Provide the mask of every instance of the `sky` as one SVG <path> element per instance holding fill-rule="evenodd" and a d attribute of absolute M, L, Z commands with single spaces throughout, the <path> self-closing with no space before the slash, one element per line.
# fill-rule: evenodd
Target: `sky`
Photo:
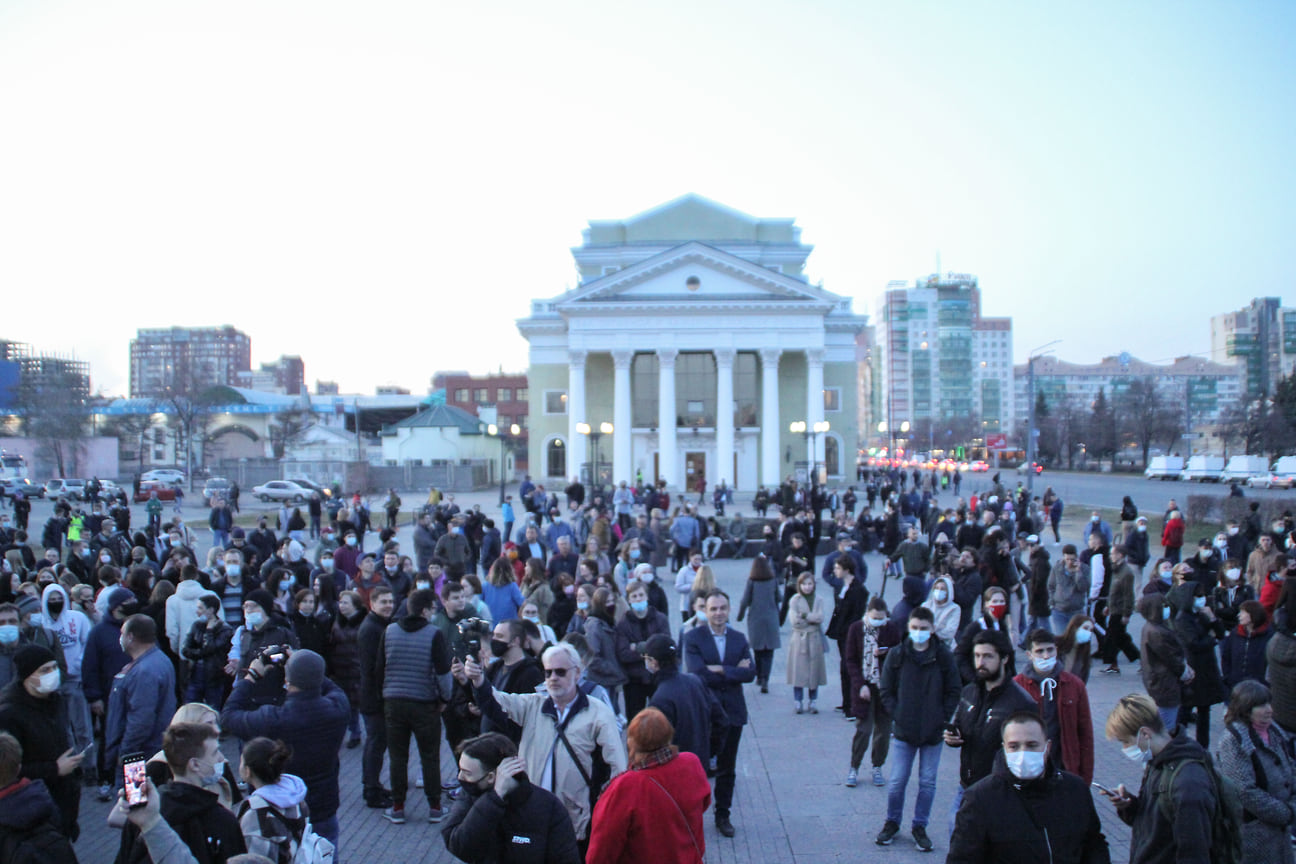
<path fill-rule="evenodd" d="M 130 340 L 138 327 L 235 325 L 251 336 L 254 366 L 289 353 L 303 356 L 308 382 L 334 380 L 350 393 L 392 383 L 425 393 L 436 369 L 525 370 L 528 352 L 514 324 L 530 303 L 575 286 L 571 253 L 589 219 L 623 219 L 690 191 L 759 217 L 795 217 L 810 245 L 809 276 L 871 315 L 885 283 L 944 270 L 978 274 L 985 315 L 1013 315 L 1015 360 L 1058 338 L 1057 356 L 1081 364 L 1125 351 L 1152 363 L 1209 350 L 1209 315 L 1240 308 L 1257 296 L 1293 296 L 1289 248 L 1296 233 L 1296 4 L 1288 2 L 755 2 L 404 2 L 119 0 L 115 3 L 0 0 L 0 279 L 6 306 L 0 337 L 90 360 L 95 391 L 126 393 Z"/>

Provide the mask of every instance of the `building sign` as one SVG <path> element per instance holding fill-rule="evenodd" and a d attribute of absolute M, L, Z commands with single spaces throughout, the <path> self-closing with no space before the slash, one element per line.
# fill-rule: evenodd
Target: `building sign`
<path fill-rule="evenodd" d="M 986 445 L 988 450 L 995 451 L 1003 451 L 1008 449 L 1007 435 L 1003 434 L 988 434 L 986 437 Z"/>

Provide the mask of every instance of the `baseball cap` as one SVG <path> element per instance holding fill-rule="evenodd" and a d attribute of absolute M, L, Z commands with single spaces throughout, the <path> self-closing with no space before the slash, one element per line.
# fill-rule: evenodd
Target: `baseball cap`
<path fill-rule="evenodd" d="M 667 635 L 658 633 L 649 637 L 645 644 L 642 654 L 660 662 L 664 660 L 675 660 L 678 656 L 678 650 L 672 639 Z"/>

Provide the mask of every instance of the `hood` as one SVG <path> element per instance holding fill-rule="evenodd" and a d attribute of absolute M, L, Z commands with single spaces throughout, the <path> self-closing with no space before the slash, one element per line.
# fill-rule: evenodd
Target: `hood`
<path fill-rule="evenodd" d="M 281 810 L 298 805 L 303 801 L 306 795 L 306 787 L 304 781 L 298 776 L 285 773 L 280 778 L 278 782 L 264 786 L 258 789 L 254 793 L 275 807 Z"/>
<path fill-rule="evenodd" d="M 1267 621 L 1263 624 L 1253 628 L 1251 638 L 1263 636 L 1269 632 L 1271 622 Z M 1239 625 L 1236 629 L 1237 635 L 1243 638 L 1248 638 L 1243 626 Z"/>
<path fill-rule="evenodd" d="M 199 581 L 195 579 L 181 581 L 173 595 L 183 601 L 195 601 L 207 593 L 211 593 L 209 589 L 205 589 Z"/>
<path fill-rule="evenodd" d="M 43 620 L 48 623 L 54 623 L 55 619 L 50 615 L 48 608 L 48 602 L 50 598 L 56 594 L 63 598 L 64 609 L 60 616 L 68 610 L 71 602 L 67 592 L 61 585 L 56 582 L 46 586 L 42 594 L 41 601 L 41 611 Z"/>
<path fill-rule="evenodd" d="M 23 831 L 29 830 L 43 822 L 58 818 L 58 811 L 43 781 L 23 778 L 0 793 L 0 827 L 15 829 Z"/>
<path fill-rule="evenodd" d="M 943 584 L 947 593 L 946 601 L 942 604 L 938 603 L 929 593 L 929 599 L 924 605 L 930 604 L 929 608 L 942 607 L 953 604 L 954 592 L 953 581 L 947 576 L 941 576 L 936 579 L 932 586 L 932 592 L 939 586 Z"/>
<path fill-rule="evenodd" d="M 429 621 L 421 615 L 407 615 L 398 621 L 400 628 L 407 632 L 415 632 L 429 625 Z"/>
<path fill-rule="evenodd" d="M 204 813 L 214 808 L 222 806 L 217 793 L 187 783 L 174 781 L 164 785 L 160 791 L 163 816 L 171 825 L 198 818 Z"/>
<path fill-rule="evenodd" d="M 924 601 L 926 584 L 924 579 L 919 576 L 905 576 L 902 582 L 902 591 L 904 599 L 909 601 L 913 605 L 919 605 Z"/>
<path fill-rule="evenodd" d="M 1206 755 L 1206 751 L 1181 727 L 1173 736 L 1168 744 L 1157 754 L 1152 758 L 1151 765 L 1159 769 L 1169 762 L 1175 761 L 1186 758 L 1201 759 Z"/>

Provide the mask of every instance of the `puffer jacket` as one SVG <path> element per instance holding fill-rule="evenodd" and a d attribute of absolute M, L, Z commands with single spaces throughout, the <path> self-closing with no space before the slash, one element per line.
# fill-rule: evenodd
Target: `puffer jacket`
<path fill-rule="evenodd" d="M 333 624 L 332 633 L 326 658 L 328 666 L 328 675 L 346 694 L 353 708 L 358 709 L 360 678 L 360 665 L 358 641 L 359 628 L 368 614 L 367 610 L 361 610 L 350 620 L 346 620 L 339 614 Z"/>

